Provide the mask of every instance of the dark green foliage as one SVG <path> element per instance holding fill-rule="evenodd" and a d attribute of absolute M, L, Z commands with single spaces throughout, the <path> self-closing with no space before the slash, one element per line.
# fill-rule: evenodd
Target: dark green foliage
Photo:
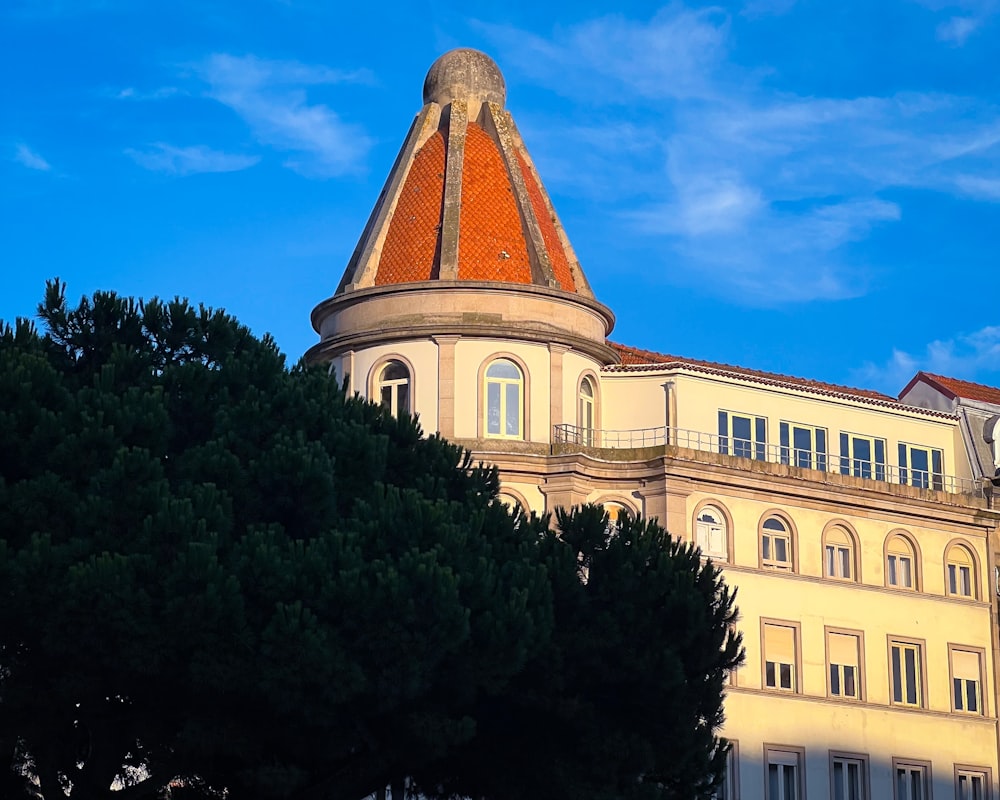
<path fill-rule="evenodd" d="M 651 797 L 694 797 L 719 768 L 717 740 L 723 670 L 735 664 L 739 643 L 725 638 L 734 609 L 714 570 L 651 524 L 631 523 L 609 539 L 598 510 L 560 517 L 563 540 L 548 532 L 545 520 L 513 518 L 496 499 L 496 471 L 473 466 L 463 450 L 346 392 L 323 369 L 288 368 L 270 338 L 258 339 L 228 316 L 180 301 L 139 303 L 102 292 L 71 309 L 56 281 L 39 309 L 44 335 L 24 320 L 0 330 L 0 797 L 84 797 L 158 797 L 171 780 L 173 798 L 217 797 L 223 786 L 232 798 L 358 798 L 406 778 L 438 791 L 463 790 L 480 797 L 625 796 L 621 788 L 667 787 Z M 590 554 L 590 579 L 579 582 L 580 551 Z M 108 791 L 116 776 L 127 789 Z M 578 752 L 558 746 L 565 735 Z"/>

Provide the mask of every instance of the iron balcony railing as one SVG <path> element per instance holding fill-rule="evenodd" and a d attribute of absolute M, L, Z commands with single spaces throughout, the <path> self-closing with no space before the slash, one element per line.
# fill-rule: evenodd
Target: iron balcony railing
<path fill-rule="evenodd" d="M 979 483 L 973 479 L 927 470 L 831 454 L 813 449 L 804 449 L 673 427 L 659 427 L 623 430 L 590 429 L 567 424 L 554 426 L 554 444 L 609 450 L 627 450 L 672 445 L 683 448 L 815 470 L 825 473 L 851 476 L 954 493 L 966 493 L 979 491 Z"/>

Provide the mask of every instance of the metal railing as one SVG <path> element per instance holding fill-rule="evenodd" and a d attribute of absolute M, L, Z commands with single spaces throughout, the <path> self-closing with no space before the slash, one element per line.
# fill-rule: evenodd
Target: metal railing
<path fill-rule="evenodd" d="M 626 450 L 670 445 L 693 450 L 814 470 L 828 474 L 836 474 L 953 493 L 979 492 L 979 482 L 974 479 L 823 452 L 679 428 L 661 426 L 652 428 L 621 430 L 588 429 L 578 426 L 563 424 L 554 426 L 554 444 L 609 450 Z"/>

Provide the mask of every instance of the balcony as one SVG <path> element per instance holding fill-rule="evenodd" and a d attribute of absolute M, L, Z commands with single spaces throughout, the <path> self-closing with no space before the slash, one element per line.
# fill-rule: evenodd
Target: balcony
<path fill-rule="evenodd" d="M 737 438 L 673 427 L 660 427 L 623 430 L 586 429 L 578 426 L 564 424 L 554 426 L 553 449 L 554 454 L 584 452 L 599 458 L 615 461 L 639 460 L 666 454 L 669 447 L 727 456 L 749 462 L 761 462 L 818 472 L 814 479 L 830 482 L 825 476 L 842 476 L 866 479 L 882 483 L 957 494 L 981 494 L 980 482 L 974 479 L 914 468 L 839 456 L 828 453 Z"/>

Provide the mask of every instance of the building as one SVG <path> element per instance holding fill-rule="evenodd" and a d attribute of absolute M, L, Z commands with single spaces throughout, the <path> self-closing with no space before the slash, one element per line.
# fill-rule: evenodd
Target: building
<path fill-rule="evenodd" d="M 498 464 L 507 501 L 539 511 L 585 502 L 659 518 L 673 534 L 693 540 L 725 567 L 727 581 L 738 586 L 747 657 L 728 690 L 726 735 L 736 742 L 723 798 L 735 800 L 986 798 L 995 796 L 998 760 L 994 537 L 999 517 L 992 509 L 992 478 L 1000 462 L 994 438 L 1000 391 L 985 397 L 940 376 L 918 375 L 900 397 L 641 350 L 609 342 L 615 315 L 595 298 L 505 103 L 505 83 L 496 65 L 480 52 L 457 49 L 434 62 L 424 84 L 424 100 L 336 292 L 312 312 L 320 341 L 307 354 L 349 376 L 352 388 L 393 408 L 419 412 L 424 426 L 468 447 L 477 458 Z"/>

